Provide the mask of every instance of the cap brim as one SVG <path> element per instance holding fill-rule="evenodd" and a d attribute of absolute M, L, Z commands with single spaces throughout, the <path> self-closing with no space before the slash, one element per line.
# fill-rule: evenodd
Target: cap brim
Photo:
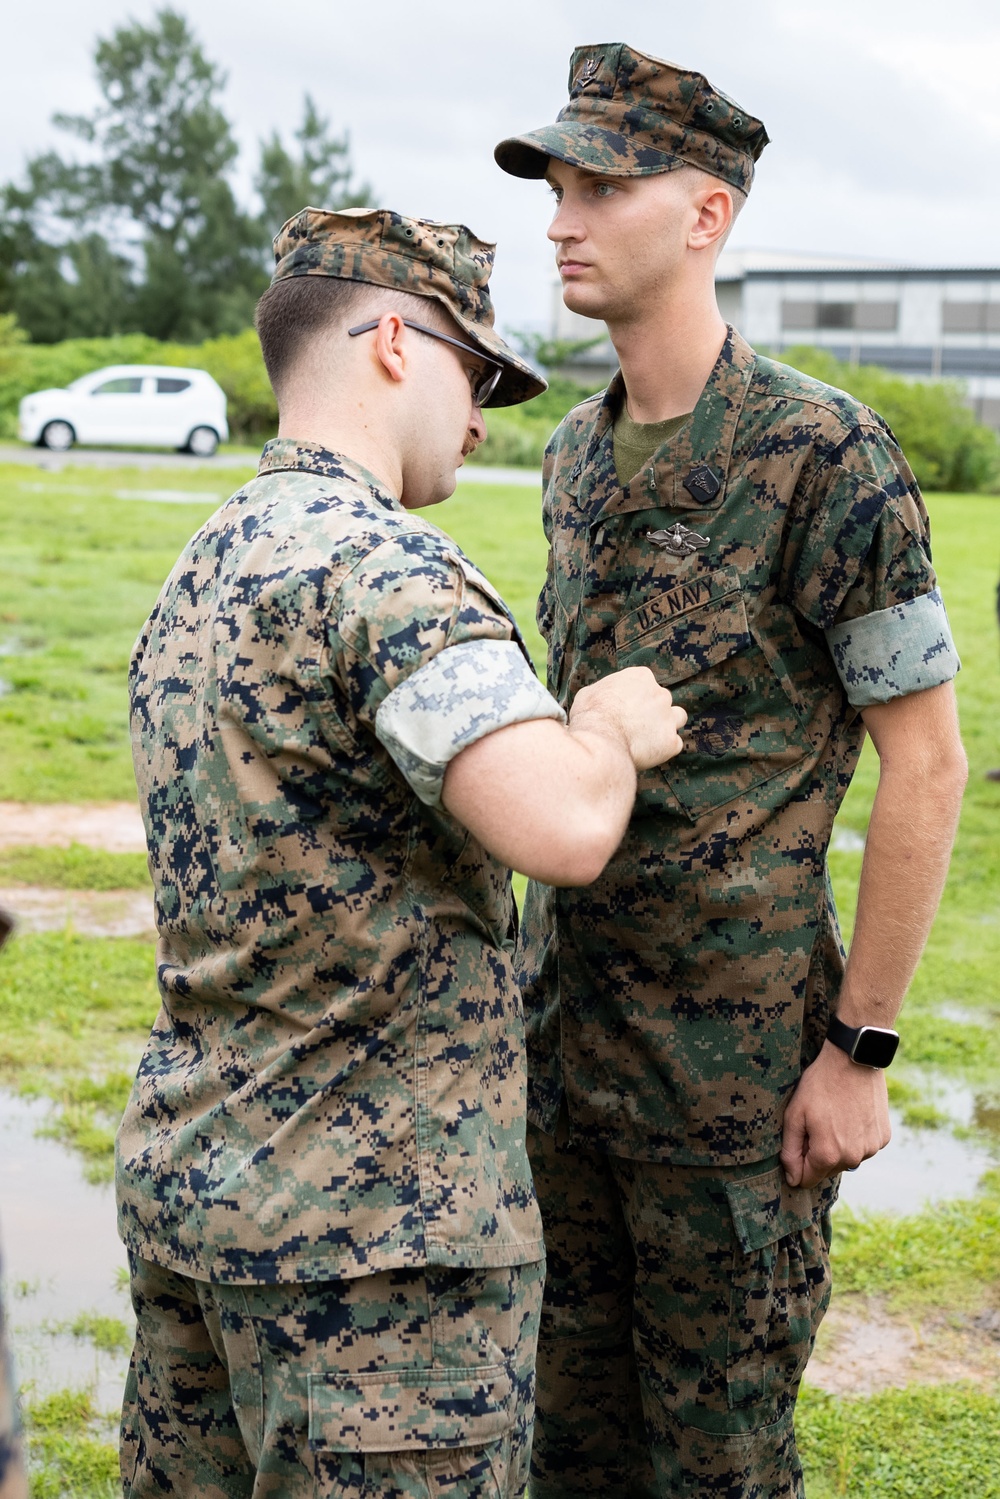
<path fill-rule="evenodd" d="M 498 144 L 494 153 L 498 165 L 511 175 L 529 179 L 539 179 L 545 176 L 549 159 L 554 158 L 586 170 L 613 176 L 642 176 L 667 172 L 686 164 L 681 157 L 644 146 L 631 137 L 593 125 L 568 121 L 543 127 L 521 136 L 508 138 Z"/>
<path fill-rule="evenodd" d="M 452 303 L 445 302 L 441 299 L 450 316 L 462 329 L 473 345 L 482 350 L 484 356 L 500 364 L 503 372 L 495 390 L 487 403 L 488 408 L 510 406 L 529 401 L 549 388 L 544 378 L 510 348 L 496 332 L 460 315 Z"/>

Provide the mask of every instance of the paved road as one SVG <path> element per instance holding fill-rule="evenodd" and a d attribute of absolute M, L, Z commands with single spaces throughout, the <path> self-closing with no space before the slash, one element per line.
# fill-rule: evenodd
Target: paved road
<path fill-rule="evenodd" d="M 51 472 L 59 472 L 72 467 L 196 470 L 201 474 L 206 470 L 246 469 L 256 467 L 256 454 L 220 453 L 211 458 L 199 458 L 170 451 L 159 453 L 75 448 L 66 454 L 26 445 L 0 444 L 0 463 L 23 464 Z M 541 470 L 471 464 L 458 472 L 459 482 L 537 488 L 541 487 Z"/>

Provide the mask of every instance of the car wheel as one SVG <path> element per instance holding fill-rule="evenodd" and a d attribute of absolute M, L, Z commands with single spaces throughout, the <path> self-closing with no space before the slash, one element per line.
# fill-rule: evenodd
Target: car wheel
<path fill-rule="evenodd" d="M 54 451 L 66 451 L 72 447 L 76 439 L 74 428 L 67 422 L 62 420 L 55 420 L 47 423 L 42 432 L 39 439 L 40 445 Z"/>
<path fill-rule="evenodd" d="M 218 434 L 212 429 L 205 426 L 199 426 L 194 429 L 189 436 L 187 444 L 188 451 L 197 457 L 212 457 L 216 452 L 219 445 Z"/>

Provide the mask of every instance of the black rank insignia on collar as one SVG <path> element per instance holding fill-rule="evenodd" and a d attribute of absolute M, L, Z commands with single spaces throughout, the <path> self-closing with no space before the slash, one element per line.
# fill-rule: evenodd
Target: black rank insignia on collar
<path fill-rule="evenodd" d="M 721 487 L 720 480 L 710 467 L 706 465 L 698 465 L 682 481 L 684 487 L 695 501 L 702 504 L 707 504 L 716 497 Z"/>
<path fill-rule="evenodd" d="M 680 523 L 676 523 L 673 527 L 648 532 L 647 537 L 655 545 L 677 557 L 685 557 L 697 550 L 706 547 L 710 544 L 710 539 L 691 530 Z"/>

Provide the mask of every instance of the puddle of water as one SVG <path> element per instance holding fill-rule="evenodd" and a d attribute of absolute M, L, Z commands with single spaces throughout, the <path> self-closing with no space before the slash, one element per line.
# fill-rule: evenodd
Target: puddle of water
<path fill-rule="evenodd" d="M 966 1139 L 959 1139 L 946 1130 L 916 1130 L 904 1125 L 893 1114 L 891 1142 L 884 1150 L 853 1172 L 844 1172 L 839 1199 L 855 1210 L 874 1210 L 913 1214 L 929 1203 L 974 1195 L 982 1175 L 996 1164 L 993 1153 L 986 1147 Z"/>
<path fill-rule="evenodd" d="M 113 1186 L 87 1184 L 77 1161 L 58 1141 L 37 1137 L 36 1131 L 49 1118 L 49 1107 L 43 1100 L 28 1100 L 0 1091 L 0 1206 L 6 1306 L 19 1381 L 41 1396 L 66 1387 L 90 1387 L 100 1410 L 113 1411 L 120 1403 L 129 1355 L 97 1351 L 88 1340 L 46 1330 L 53 1324 L 70 1322 L 82 1312 L 95 1312 L 133 1324 L 127 1295 L 116 1286 L 116 1270 L 127 1265 L 125 1250 L 117 1235 Z"/>
<path fill-rule="evenodd" d="M 866 841 L 864 836 L 847 827 L 834 827 L 830 843 L 831 850 L 835 852 L 854 853 L 863 853 L 866 846 Z"/>
<path fill-rule="evenodd" d="M 938 1004 L 935 1012 L 940 1018 L 959 1024 L 965 1024 L 981 1026 L 988 1026 L 1000 1017 L 1000 1011 L 993 1009 L 978 1009 L 948 1001 Z"/>

